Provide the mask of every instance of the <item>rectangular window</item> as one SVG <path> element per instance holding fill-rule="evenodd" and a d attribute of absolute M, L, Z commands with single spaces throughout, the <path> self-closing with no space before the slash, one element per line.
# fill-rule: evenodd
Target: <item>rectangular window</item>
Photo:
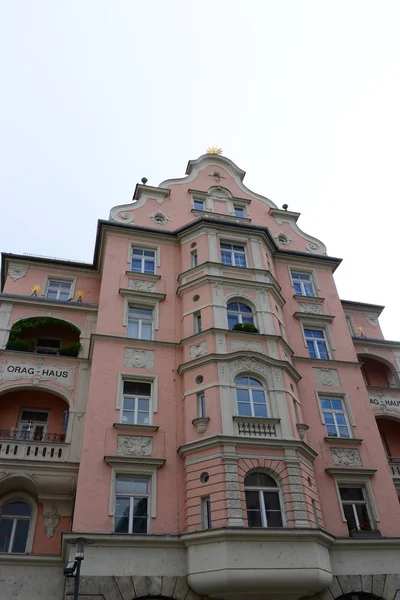
<path fill-rule="evenodd" d="M 340 497 L 344 514 L 349 531 L 360 531 L 365 530 L 367 531 L 373 529 L 373 525 L 369 514 L 368 505 L 365 495 L 365 490 L 361 487 L 339 487 Z"/>
<path fill-rule="evenodd" d="M 123 381 L 123 396 L 121 406 L 121 423 L 129 425 L 150 425 L 151 394 L 151 384 L 149 383 L 137 381 Z"/>
<path fill-rule="evenodd" d="M 195 314 L 194 312 L 194 332 L 196 333 L 200 333 L 202 330 L 202 325 L 201 314 L 200 312 L 196 312 Z"/>
<path fill-rule="evenodd" d="M 351 437 L 350 433 L 350 429 L 342 399 L 336 398 L 320 397 L 319 399 L 322 413 L 328 436 L 330 437 L 349 438 Z"/>
<path fill-rule="evenodd" d="M 47 426 L 49 413 L 47 411 L 23 410 L 20 419 L 19 424 L 20 438 L 38 441 L 43 440 L 47 431 Z"/>
<path fill-rule="evenodd" d="M 211 520 L 211 502 L 210 497 L 205 497 L 201 498 L 201 512 L 202 528 L 205 529 L 211 529 L 212 525 Z"/>
<path fill-rule="evenodd" d="M 149 480 L 146 478 L 117 476 L 116 483 L 114 521 L 114 532 L 124 534 L 144 534 L 148 533 L 149 504 Z"/>
<path fill-rule="evenodd" d="M 206 393 L 202 392 L 197 394 L 197 416 L 200 418 L 204 418 L 207 416 L 206 413 L 206 407 L 205 394 Z"/>
<path fill-rule="evenodd" d="M 246 246 L 233 244 L 226 243 L 220 243 L 221 253 L 221 258 L 222 264 L 246 268 L 247 267 L 245 247 Z"/>
<path fill-rule="evenodd" d="M 291 275 L 292 279 L 292 283 L 295 289 L 295 294 L 303 296 L 315 296 L 314 288 L 311 275 L 309 274 L 292 272 Z"/>
<path fill-rule="evenodd" d="M 153 309 L 148 309 L 132 306 L 128 306 L 127 337 L 146 340 L 153 340 Z"/>
<path fill-rule="evenodd" d="M 241 218 L 245 218 L 246 216 L 244 207 L 239 205 L 234 205 L 234 215 L 237 217 Z"/>
<path fill-rule="evenodd" d="M 346 322 L 351 336 L 354 336 L 355 334 L 353 327 L 353 325 L 350 317 L 348 316 L 346 316 Z"/>
<path fill-rule="evenodd" d="M 198 264 L 198 256 L 197 251 L 191 253 L 191 266 L 192 268 L 197 266 Z"/>
<path fill-rule="evenodd" d="M 327 343 L 324 330 L 312 329 L 304 329 L 305 338 L 306 342 L 309 352 L 311 358 L 316 359 L 323 359 L 327 360 L 330 359 Z"/>
<path fill-rule="evenodd" d="M 36 353 L 58 355 L 61 345 L 61 339 L 41 338 L 36 339 L 35 350 Z"/>
<path fill-rule="evenodd" d="M 49 279 L 47 287 L 46 297 L 50 299 L 57 300 L 66 301 L 70 300 L 71 296 L 72 282 L 65 281 L 53 279 Z"/>
<path fill-rule="evenodd" d="M 194 210 L 203 211 L 205 210 L 205 202 L 202 200 L 194 199 L 193 204 L 193 206 Z"/>
<path fill-rule="evenodd" d="M 131 271 L 134 272 L 146 274 L 155 274 L 156 252 L 155 250 L 151 250 L 136 248 L 132 247 L 131 266 Z"/>

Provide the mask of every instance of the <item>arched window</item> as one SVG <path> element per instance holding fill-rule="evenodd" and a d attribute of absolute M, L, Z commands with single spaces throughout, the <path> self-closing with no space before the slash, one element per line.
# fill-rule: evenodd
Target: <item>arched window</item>
<path fill-rule="evenodd" d="M 26 502 L 16 500 L 6 503 L 0 510 L 0 552 L 5 553 L 25 553 L 27 544 L 29 530 L 32 514 L 32 507 Z"/>
<path fill-rule="evenodd" d="M 251 308 L 245 304 L 237 302 L 232 302 L 227 305 L 228 323 L 228 327 L 231 331 L 236 324 L 244 324 L 249 323 L 254 325 L 254 317 L 253 312 Z"/>
<path fill-rule="evenodd" d="M 282 511 L 278 486 L 274 479 L 265 473 L 259 472 L 253 472 L 246 476 L 244 483 L 245 485 L 245 494 L 248 524 L 249 528 L 265 527 L 283 527 Z"/>
<path fill-rule="evenodd" d="M 268 417 L 266 399 L 266 395 L 264 387 L 259 381 L 250 377 L 240 377 L 235 380 L 237 404 L 238 416 L 261 417 Z"/>

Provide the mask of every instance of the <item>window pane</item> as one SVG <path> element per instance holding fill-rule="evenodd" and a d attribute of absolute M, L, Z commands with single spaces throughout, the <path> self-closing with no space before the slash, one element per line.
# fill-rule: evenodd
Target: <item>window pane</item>
<path fill-rule="evenodd" d="M 346 501 L 350 500 L 357 501 L 364 501 L 363 489 L 359 488 L 352 488 L 340 487 L 339 490 L 341 499 Z"/>
<path fill-rule="evenodd" d="M 131 411 L 133 411 L 135 407 L 135 399 L 133 398 L 125 398 L 124 396 L 123 401 L 123 406 L 124 410 Z"/>
<path fill-rule="evenodd" d="M 344 425 L 346 424 L 344 414 L 342 413 L 335 413 L 336 421 L 338 425 Z"/>
<path fill-rule="evenodd" d="M 147 340 L 151 340 L 152 338 L 152 323 L 144 322 L 142 322 L 141 335 L 141 339 Z"/>
<path fill-rule="evenodd" d="M 222 252 L 221 257 L 222 263 L 226 265 L 231 265 L 232 263 L 232 258 L 231 254 L 226 252 Z"/>
<path fill-rule="evenodd" d="M 256 485 L 259 487 L 272 487 L 276 489 L 277 485 L 274 479 L 268 475 L 264 473 L 257 472 L 251 475 L 255 476 L 257 481 Z M 250 485 L 252 484 L 247 484 L 247 476 L 245 480 L 245 485 Z"/>
<path fill-rule="evenodd" d="M 132 259 L 131 270 L 134 272 L 142 272 L 142 260 L 140 259 L 134 258 Z"/>
<path fill-rule="evenodd" d="M 148 480 L 146 479 L 136 478 L 118 477 L 116 483 L 116 490 L 118 494 L 147 494 L 148 490 Z M 122 500 L 119 497 L 117 500 Z M 124 501 L 127 499 L 122 499 Z"/>
<path fill-rule="evenodd" d="M 252 315 L 242 315 L 242 322 L 243 324 L 247 323 L 254 324 L 254 320 Z"/>
<path fill-rule="evenodd" d="M 316 342 L 318 347 L 319 353 L 321 359 L 328 359 L 328 355 L 327 348 L 325 341 L 318 341 Z"/>
<path fill-rule="evenodd" d="M 331 408 L 331 404 L 330 400 L 326 399 L 320 399 L 321 407 L 322 409 L 326 408 L 330 409 Z"/>
<path fill-rule="evenodd" d="M 115 515 L 114 520 L 114 532 L 117 533 L 129 533 L 129 516 L 119 516 Z"/>
<path fill-rule="evenodd" d="M 145 260 L 144 265 L 144 272 L 147 274 L 154 274 L 155 269 L 155 265 L 154 261 L 150 260 Z"/>
<path fill-rule="evenodd" d="M 237 388 L 236 390 L 236 394 L 238 402 L 245 402 L 249 403 L 250 401 L 249 390 L 247 389 Z"/>
<path fill-rule="evenodd" d="M 129 317 L 141 318 L 144 319 L 151 319 L 153 314 L 153 313 L 152 309 L 145 309 L 133 306 L 129 306 L 128 311 Z"/>
<path fill-rule="evenodd" d="M 147 517 L 147 498 L 134 498 L 134 517 Z"/>
<path fill-rule="evenodd" d="M 336 400 L 332 399 L 331 402 L 332 409 L 337 410 L 343 410 L 342 404 L 341 400 Z"/>
<path fill-rule="evenodd" d="M 0 552 L 9 552 L 9 546 L 11 538 L 13 524 L 14 520 L 12 519 L 0 519 Z"/>
<path fill-rule="evenodd" d="M 247 510 L 248 526 L 251 528 L 262 528 L 261 513 L 262 512 L 258 511 Z"/>
<path fill-rule="evenodd" d="M 309 352 L 311 358 L 316 358 L 316 353 L 313 341 L 307 341 L 307 344 Z"/>
<path fill-rule="evenodd" d="M 146 518 L 138 517 L 140 518 L 135 518 L 133 521 L 133 533 L 138 534 L 146 534 L 147 532 L 147 516 Z"/>
<path fill-rule="evenodd" d="M 246 267 L 246 257 L 243 255 L 241 255 L 235 254 L 235 266 L 244 267 Z"/>
<path fill-rule="evenodd" d="M 26 550 L 26 546 L 30 524 L 30 520 L 26 519 L 18 519 L 17 521 L 14 538 L 12 552 L 17 553 L 24 553 Z"/>
<path fill-rule="evenodd" d="M 138 410 L 142 412 L 149 412 L 149 400 L 147 399 L 139 398 L 138 403 Z"/>
<path fill-rule="evenodd" d="M 254 416 L 256 417 L 265 418 L 268 416 L 267 413 L 267 409 L 265 405 L 266 404 L 254 404 Z"/>
<path fill-rule="evenodd" d="M 155 257 L 155 251 L 153 250 L 143 250 L 142 253 L 145 257 Z"/>
<path fill-rule="evenodd" d="M 260 404 L 264 404 L 265 406 L 265 395 L 263 391 L 259 390 L 252 390 L 252 394 L 254 403 Z"/>
<path fill-rule="evenodd" d="M 130 319 L 128 320 L 127 331 L 127 336 L 133 338 L 138 338 L 139 332 L 138 322 L 139 321 Z"/>
<path fill-rule="evenodd" d="M 353 505 L 343 505 L 343 509 L 344 513 L 347 523 L 349 531 L 356 529 L 357 529 L 357 525 L 354 514 L 353 509 Z"/>
<path fill-rule="evenodd" d="M 314 295 L 313 288 L 311 283 L 306 283 L 306 282 L 302 285 L 304 285 L 305 293 L 305 295 L 309 296 L 313 296 Z"/>
<path fill-rule="evenodd" d="M 10 502 L 4 506 L 1 512 L 2 515 L 23 516 L 31 516 L 32 511 L 30 505 L 24 502 Z"/>
<path fill-rule="evenodd" d="M 294 282 L 295 294 L 298 295 L 302 295 L 302 291 L 301 284 L 297 282 Z"/>
<path fill-rule="evenodd" d="M 356 505 L 356 510 L 359 521 L 360 526 L 364 525 L 365 526 L 371 526 L 371 524 L 367 508 L 368 507 L 364 504 L 362 505 L 358 504 L 360 505 Z"/>
<path fill-rule="evenodd" d="M 251 408 L 250 404 L 240 403 L 238 403 L 238 415 L 241 416 L 252 416 L 251 413 Z"/>
<path fill-rule="evenodd" d="M 332 413 L 330 412 L 323 412 L 324 419 L 326 424 L 334 424 L 334 418 Z"/>
<path fill-rule="evenodd" d="M 122 423 L 130 424 L 134 424 L 135 414 L 133 411 L 123 411 L 122 418 Z"/>
<path fill-rule="evenodd" d="M 258 510 L 260 509 L 259 498 L 259 492 L 255 491 L 246 491 L 245 493 L 246 505 L 247 509 L 250 510 Z M 246 480 L 247 482 L 247 477 Z"/>
<path fill-rule="evenodd" d="M 267 510 L 276 510 L 280 511 L 280 505 L 279 496 L 278 492 L 265 492 L 263 493 L 264 497 L 264 501 L 266 509 Z"/>
<path fill-rule="evenodd" d="M 249 385 L 249 379 L 246 377 L 240 377 L 242 378 L 237 378 L 235 381 L 235 385 L 238 386 L 238 385 L 242 386 L 246 386 Z"/>
<path fill-rule="evenodd" d="M 280 510 L 276 511 L 271 511 L 266 509 L 266 515 L 267 523 L 268 527 L 283 527 L 282 515 Z"/>
<path fill-rule="evenodd" d="M 340 437 L 350 437 L 348 429 L 346 426 L 339 426 L 338 429 L 339 429 L 339 433 Z"/>
<path fill-rule="evenodd" d="M 149 423 L 149 416 L 148 412 L 138 412 L 137 417 L 137 424 L 142 425 L 148 425 Z"/>
<path fill-rule="evenodd" d="M 144 252 L 143 249 L 133 248 L 132 249 L 132 255 L 141 256 L 143 256 Z"/>
<path fill-rule="evenodd" d="M 337 437 L 337 433 L 336 429 L 334 425 L 328 425 L 326 426 L 327 432 L 329 437 Z"/>
<path fill-rule="evenodd" d="M 239 322 L 238 315 L 234 314 L 228 314 L 228 327 L 231 331 L 235 325 Z"/>
<path fill-rule="evenodd" d="M 151 384 L 143 382 L 135 381 L 124 381 L 124 385 L 123 390 L 124 394 L 135 396 L 150 396 L 151 388 Z"/>
<path fill-rule="evenodd" d="M 258 380 L 251 378 L 248 379 L 250 387 L 259 387 L 263 388 L 263 385 Z"/>

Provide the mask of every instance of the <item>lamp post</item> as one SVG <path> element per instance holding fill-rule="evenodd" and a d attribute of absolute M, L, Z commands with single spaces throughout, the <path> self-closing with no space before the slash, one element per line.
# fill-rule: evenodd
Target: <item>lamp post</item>
<path fill-rule="evenodd" d="M 81 564 L 84 559 L 84 551 L 85 545 L 88 545 L 94 543 L 94 540 L 90 540 L 86 538 L 82 537 L 75 538 L 77 539 L 67 541 L 70 544 L 76 544 L 75 558 L 75 562 L 76 568 L 73 570 L 75 571 L 73 575 L 75 579 L 74 584 L 74 591 L 73 600 L 79 600 L 80 573 L 81 569 Z"/>

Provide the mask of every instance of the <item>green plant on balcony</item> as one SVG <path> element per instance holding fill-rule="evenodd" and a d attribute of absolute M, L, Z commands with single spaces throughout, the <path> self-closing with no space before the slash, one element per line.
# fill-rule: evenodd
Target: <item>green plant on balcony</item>
<path fill-rule="evenodd" d="M 70 344 L 63 346 L 61 346 L 59 354 L 63 356 L 67 356 L 76 357 L 78 356 L 81 349 L 81 345 L 80 342 L 71 342 Z"/>
<path fill-rule="evenodd" d="M 29 341 L 16 338 L 11 340 L 7 343 L 7 349 L 10 350 L 14 350 L 26 352 L 30 352 L 32 349 L 32 347 Z"/>
<path fill-rule="evenodd" d="M 253 323 L 247 323 L 241 324 L 243 323 L 238 323 L 233 326 L 232 330 L 236 331 L 240 331 L 252 333 L 258 333 L 258 330 Z"/>

